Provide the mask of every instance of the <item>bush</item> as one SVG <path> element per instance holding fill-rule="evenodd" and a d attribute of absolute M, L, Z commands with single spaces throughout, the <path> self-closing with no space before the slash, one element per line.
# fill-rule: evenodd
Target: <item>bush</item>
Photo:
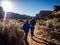
<path fill-rule="evenodd" d="M 10 20 L 4 26 L 2 21 L 0 21 L 0 45 L 24 45 L 24 31 L 20 29 L 20 27 L 19 26 L 22 26 L 20 25 L 21 24 L 13 20 Z M 5 28 L 3 29 L 3 28 Z M 19 25 L 19 26 L 18 26 Z"/>

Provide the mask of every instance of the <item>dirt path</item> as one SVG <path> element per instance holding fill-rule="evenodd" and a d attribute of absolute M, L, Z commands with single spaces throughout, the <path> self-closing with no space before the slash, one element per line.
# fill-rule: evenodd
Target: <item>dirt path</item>
<path fill-rule="evenodd" d="M 29 45 L 44 45 L 42 42 L 44 41 L 37 39 L 40 37 L 41 38 L 37 33 L 38 31 L 35 25 L 35 29 L 34 33 L 35 37 L 34 35 L 32 40 L 31 37 L 31 35 L 29 31 L 28 39 Z"/>
<path fill-rule="evenodd" d="M 57 45 L 54 43 L 50 42 L 50 40 L 46 40 L 43 36 L 45 35 L 38 35 L 39 29 L 38 31 L 37 26 L 35 26 L 35 29 L 33 38 L 32 40 L 31 35 L 29 31 L 28 39 L 29 45 Z"/>

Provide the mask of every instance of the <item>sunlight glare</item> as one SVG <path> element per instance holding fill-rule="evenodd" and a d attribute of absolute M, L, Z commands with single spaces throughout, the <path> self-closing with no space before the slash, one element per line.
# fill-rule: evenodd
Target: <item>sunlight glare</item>
<path fill-rule="evenodd" d="M 12 12 L 13 8 L 12 3 L 9 1 L 3 1 L 2 0 L 1 5 L 3 8 L 5 12 L 3 22 L 3 32 L 4 32 L 6 21 L 7 12 Z"/>
<path fill-rule="evenodd" d="M 2 0 L 1 5 L 3 8 L 5 12 L 11 12 L 13 10 L 13 6 L 11 2 L 9 1 L 3 1 Z"/>

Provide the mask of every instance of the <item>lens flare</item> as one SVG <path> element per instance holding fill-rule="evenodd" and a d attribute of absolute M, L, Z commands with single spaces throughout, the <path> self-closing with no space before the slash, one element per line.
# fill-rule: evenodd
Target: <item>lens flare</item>
<path fill-rule="evenodd" d="M 4 1 L 4 0 L 1 1 L 1 6 L 2 6 L 5 12 L 3 22 L 3 32 L 4 32 L 6 21 L 7 12 L 12 12 L 13 8 L 13 6 L 12 2 L 11 2 L 7 0 Z"/>
<path fill-rule="evenodd" d="M 5 12 L 11 12 L 13 10 L 13 6 L 12 2 L 8 1 L 1 1 L 1 5 L 3 8 Z"/>

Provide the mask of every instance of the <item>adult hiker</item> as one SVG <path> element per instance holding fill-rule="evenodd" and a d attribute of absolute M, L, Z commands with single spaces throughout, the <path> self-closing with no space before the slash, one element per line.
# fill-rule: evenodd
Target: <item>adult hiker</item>
<path fill-rule="evenodd" d="M 36 23 L 35 19 L 34 18 L 30 21 L 31 29 L 31 39 L 32 37 L 33 35 L 34 37 L 34 31 Z"/>
<path fill-rule="evenodd" d="M 28 41 L 27 40 L 30 27 L 30 24 L 28 23 L 28 19 L 24 24 L 23 27 L 25 34 L 25 43 L 28 45 Z"/>

